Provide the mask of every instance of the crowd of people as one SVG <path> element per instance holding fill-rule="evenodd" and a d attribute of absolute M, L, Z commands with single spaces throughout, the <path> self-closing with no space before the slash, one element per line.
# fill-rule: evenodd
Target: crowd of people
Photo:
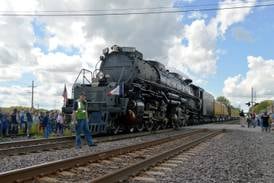
<path fill-rule="evenodd" d="M 19 132 L 29 137 L 30 137 L 32 131 L 34 131 L 38 134 L 43 133 L 44 138 L 49 138 L 50 134 L 54 133 L 58 136 L 64 136 L 64 127 L 67 126 L 64 120 L 64 114 L 60 112 L 56 111 L 48 112 L 50 111 L 42 112 L 34 112 L 30 110 L 20 110 L 20 111 L 15 108 L 11 113 L 5 113 L 0 110 L 0 136 L 2 137 L 9 136 L 13 138 L 17 136 Z M 72 123 L 75 127 L 75 136 L 76 136 L 75 140 L 76 148 L 79 149 L 82 147 L 81 138 L 81 134 L 84 133 L 87 141 L 88 146 L 97 146 L 93 141 L 91 133 L 89 129 L 88 117 L 87 110 L 87 103 L 85 93 L 81 93 L 78 100 L 75 100 L 73 106 Z"/>
<path fill-rule="evenodd" d="M 55 133 L 56 135 L 61 136 L 64 134 L 64 115 L 60 112 L 56 111 L 48 112 L 33 112 L 30 110 L 20 110 L 20 111 L 15 108 L 11 113 L 6 113 L 1 111 L 1 108 L 0 111 L 0 136 L 3 137 L 10 137 L 14 138 L 19 134 L 27 135 L 25 136 L 30 137 L 33 133 L 42 134 L 46 138 L 48 138 L 51 133 Z"/>
<path fill-rule="evenodd" d="M 255 112 L 251 113 L 248 113 L 246 116 L 242 110 L 240 113 L 240 119 L 241 127 L 245 127 L 246 122 L 248 128 L 252 127 L 254 128 L 258 126 L 261 127 L 263 133 L 264 132 L 269 132 L 271 131 L 272 121 L 273 120 L 272 114 L 269 114 L 265 111 L 264 113 L 260 114 L 257 115 Z"/>

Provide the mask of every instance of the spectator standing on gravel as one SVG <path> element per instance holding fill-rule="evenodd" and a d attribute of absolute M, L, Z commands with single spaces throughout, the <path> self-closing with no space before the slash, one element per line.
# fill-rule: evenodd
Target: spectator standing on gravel
<path fill-rule="evenodd" d="M 50 125 L 49 112 L 46 112 L 45 116 L 43 117 L 43 121 L 42 122 L 43 126 L 44 138 L 49 138 L 50 130 Z"/>
<path fill-rule="evenodd" d="M 271 114 L 269 115 L 268 124 L 268 130 L 267 128 L 268 132 L 271 132 L 272 122 Z"/>
<path fill-rule="evenodd" d="M 13 111 L 13 113 L 11 115 L 11 124 L 10 122 L 11 127 L 10 130 L 11 128 L 10 134 L 11 138 L 15 138 L 18 132 L 18 123 L 17 119 L 18 121 L 17 116 L 18 114 L 17 111 L 16 107 Z"/>
<path fill-rule="evenodd" d="M 88 128 L 88 124 L 87 119 L 88 119 L 87 108 L 87 102 L 84 93 L 81 93 L 79 99 L 74 102 L 73 109 L 73 120 L 76 124 L 75 123 L 76 139 L 76 147 L 77 149 L 81 148 L 81 133 L 84 132 L 85 136 L 89 146 L 95 146 L 95 144 L 93 143 L 91 134 Z"/>
<path fill-rule="evenodd" d="M 9 123 L 10 123 L 8 118 L 8 114 L 6 113 L 4 113 L 3 116 L 2 120 L 2 124 L 3 136 L 8 136 L 9 132 L 9 125 L 10 127 Z"/>
<path fill-rule="evenodd" d="M 43 128 L 44 130 L 43 123 L 44 116 L 43 112 L 40 112 L 38 117 L 39 121 L 38 130 L 39 133 L 43 133 Z"/>
<path fill-rule="evenodd" d="M 265 113 L 261 116 L 262 122 L 262 131 L 268 132 L 266 131 L 268 131 L 269 121 L 269 115 L 268 117 L 267 112 L 263 112 Z"/>
<path fill-rule="evenodd" d="M 2 138 L 3 134 L 3 113 L 1 112 L 1 108 L 0 111 L 0 135 Z"/>
<path fill-rule="evenodd" d="M 2 122 L 3 126 L 3 135 L 7 137 L 9 134 L 10 125 L 9 116 L 6 112 L 4 115 L 3 113 L 3 118 Z"/>
<path fill-rule="evenodd" d="M 60 112 L 57 117 L 57 121 L 56 119 L 57 123 L 57 134 L 58 136 L 61 135 L 63 136 L 64 122 L 64 118 L 62 113 Z"/>
<path fill-rule="evenodd" d="M 53 112 L 49 112 L 49 131 L 50 133 L 54 132 L 54 117 Z"/>
<path fill-rule="evenodd" d="M 241 127 L 245 127 L 244 123 L 245 125 L 245 116 L 243 110 L 241 110 L 241 112 L 239 114 L 240 117 L 240 121 Z"/>
<path fill-rule="evenodd" d="M 38 132 L 39 132 L 39 117 L 37 113 L 38 112 L 34 112 L 32 115 L 33 123 L 35 127 L 35 131 Z"/>
<path fill-rule="evenodd" d="M 257 121 L 256 120 L 256 114 L 254 111 L 251 115 L 251 120 L 253 128 L 257 127 L 256 126 Z"/>
<path fill-rule="evenodd" d="M 246 119 L 248 126 L 248 128 L 250 128 L 252 123 L 251 118 L 251 114 L 248 114 L 247 117 L 247 121 Z"/>
<path fill-rule="evenodd" d="M 26 112 L 23 110 L 19 113 L 20 117 L 20 127 L 23 131 L 24 134 L 27 134 L 27 119 Z"/>
<path fill-rule="evenodd" d="M 26 113 L 27 123 L 27 137 L 30 137 L 30 133 L 33 121 L 33 118 L 31 113 L 29 112 L 31 111 L 27 111 Z"/>

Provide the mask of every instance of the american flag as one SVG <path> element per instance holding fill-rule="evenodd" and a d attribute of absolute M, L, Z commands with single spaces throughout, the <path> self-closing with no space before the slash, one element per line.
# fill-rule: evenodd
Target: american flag
<path fill-rule="evenodd" d="M 66 106 L 67 100 L 68 99 L 67 94 L 66 83 L 64 86 L 64 90 L 62 95 L 64 99 L 64 106 Z"/>

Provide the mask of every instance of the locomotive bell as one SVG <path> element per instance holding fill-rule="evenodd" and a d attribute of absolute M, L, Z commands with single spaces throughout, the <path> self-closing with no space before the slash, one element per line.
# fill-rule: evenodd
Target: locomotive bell
<path fill-rule="evenodd" d="M 108 47 L 104 49 L 103 50 L 103 54 L 106 55 L 109 53 L 109 48 Z"/>

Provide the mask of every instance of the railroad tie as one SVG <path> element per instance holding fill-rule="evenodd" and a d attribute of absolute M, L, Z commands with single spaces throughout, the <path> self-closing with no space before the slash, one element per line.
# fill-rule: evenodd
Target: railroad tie
<path fill-rule="evenodd" d="M 165 167 L 177 167 L 179 165 L 172 163 L 163 163 L 161 164 L 160 165 L 160 166 Z"/>
<path fill-rule="evenodd" d="M 56 183 L 59 181 L 54 178 L 48 177 L 42 177 L 41 179 L 40 177 L 38 181 L 42 183 Z"/>
<path fill-rule="evenodd" d="M 110 164 L 112 164 L 112 162 L 108 160 L 102 160 L 101 163 L 109 165 Z"/>
<path fill-rule="evenodd" d="M 170 171 L 171 173 L 172 169 L 167 167 L 158 166 L 151 169 L 154 171 Z"/>
<path fill-rule="evenodd" d="M 172 158 L 172 160 L 184 162 L 184 161 L 189 160 L 187 158 L 183 157 L 174 157 L 176 158 Z"/>
<path fill-rule="evenodd" d="M 71 172 L 67 171 L 62 171 L 58 173 L 59 175 L 67 177 L 71 177 L 75 176 L 75 174 Z"/>
<path fill-rule="evenodd" d="M 81 171 L 88 172 L 90 171 L 90 169 L 86 167 L 77 167 L 77 169 Z"/>
<path fill-rule="evenodd" d="M 180 164 L 184 163 L 183 162 L 182 160 L 170 159 L 172 160 L 168 160 L 167 163 Z"/>
<path fill-rule="evenodd" d="M 151 171 L 147 171 L 144 173 L 148 175 L 161 176 L 165 176 L 165 173 L 160 171 L 155 171 L 149 170 Z"/>
<path fill-rule="evenodd" d="M 151 177 L 134 177 L 133 180 L 133 182 L 143 182 L 152 183 L 156 183 L 157 182 L 155 178 Z"/>

